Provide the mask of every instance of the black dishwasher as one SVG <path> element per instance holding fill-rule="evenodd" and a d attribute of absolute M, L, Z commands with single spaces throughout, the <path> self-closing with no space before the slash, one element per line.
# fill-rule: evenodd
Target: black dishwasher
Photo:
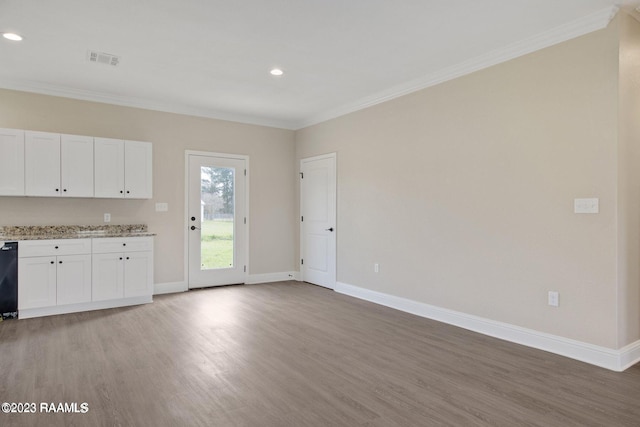
<path fill-rule="evenodd" d="M 6 242 L 0 248 L 0 319 L 17 318 L 17 308 L 18 290 L 17 286 L 18 274 L 18 242 Z"/>

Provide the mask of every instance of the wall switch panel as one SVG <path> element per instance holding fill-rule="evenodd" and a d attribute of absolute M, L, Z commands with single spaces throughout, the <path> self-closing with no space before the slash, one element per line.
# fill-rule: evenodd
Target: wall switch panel
<path fill-rule="evenodd" d="M 548 294 L 548 305 L 556 307 L 560 306 L 559 305 L 559 292 L 555 291 L 549 291 Z"/>
<path fill-rule="evenodd" d="M 168 203 L 156 203 L 155 206 L 155 211 L 158 212 L 167 212 L 168 210 Z"/>
<path fill-rule="evenodd" d="M 104 222 L 107 223 L 111 221 L 111 217 L 110 213 L 105 213 L 104 216 Z"/>
<path fill-rule="evenodd" d="M 574 200 L 574 213 L 586 213 L 595 214 L 599 213 L 599 198 L 578 198 Z"/>
<path fill-rule="evenodd" d="M 375 273 L 379 273 L 379 265 L 378 263 L 374 263 L 374 271 Z"/>

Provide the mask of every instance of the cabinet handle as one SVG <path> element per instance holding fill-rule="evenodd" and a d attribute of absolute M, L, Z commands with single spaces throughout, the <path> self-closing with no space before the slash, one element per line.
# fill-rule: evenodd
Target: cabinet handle
<path fill-rule="evenodd" d="M 126 246 L 126 243 L 123 243 L 123 246 Z"/>
<path fill-rule="evenodd" d="M 50 264 L 54 264 L 54 261 L 50 261 Z"/>
<path fill-rule="evenodd" d="M 123 257 L 119 257 L 119 260 L 123 260 Z"/>
<path fill-rule="evenodd" d="M 54 249 L 58 249 L 60 247 L 56 246 L 55 245 Z"/>
<path fill-rule="evenodd" d="M 67 192 L 67 189 L 63 189 L 63 192 Z"/>
<path fill-rule="evenodd" d="M 54 190 L 57 192 L 59 192 L 59 189 L 57 188 Z"/>
<path fill-rule="evenodd" d="M 60 261 L 59 260 L 59 264 L 62 264 L 64 262 Z"/>
<path fill-rule="evenodd" d="M 131 258 L 127 257 L 125 258 L 128 260 Z"/>
<path fill-rule="evenodd" d="M 120 194 L 123 194 L 123 190 L 120 190 Z"/>

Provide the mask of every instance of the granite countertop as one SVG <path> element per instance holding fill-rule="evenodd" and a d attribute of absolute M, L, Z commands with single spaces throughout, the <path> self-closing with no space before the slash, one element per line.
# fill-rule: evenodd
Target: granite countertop
<path fill-rule="evenodd" d="M 147 225 L 139 224 L 132 225 L 115 225 L 93 226 L 10 226 L 0 227 L 0 240 L 8 241 L 25 240 L 73 239 L 82 238 L 132 237 L 138 237 L 155 236 L 156 234 L 148 231 Z"/>

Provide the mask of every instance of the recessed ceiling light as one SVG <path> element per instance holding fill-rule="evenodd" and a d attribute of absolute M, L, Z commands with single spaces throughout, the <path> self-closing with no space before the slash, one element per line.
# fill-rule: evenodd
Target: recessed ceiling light
<path fill-rule="evenodd" d="M 271 75 L 276 76 L 280 76 L 284 74 L 283 70 L 282 70 L 278 68 L 275 68 L 270 71 L 270 73 Z"/>
<path fill-rule="evenodd" d="M 23 37 L 17 34 L 13 33 L 2 33 L 3 37 L 9 40 L 14 41 L 19 41 L 23 40 Z"/>

